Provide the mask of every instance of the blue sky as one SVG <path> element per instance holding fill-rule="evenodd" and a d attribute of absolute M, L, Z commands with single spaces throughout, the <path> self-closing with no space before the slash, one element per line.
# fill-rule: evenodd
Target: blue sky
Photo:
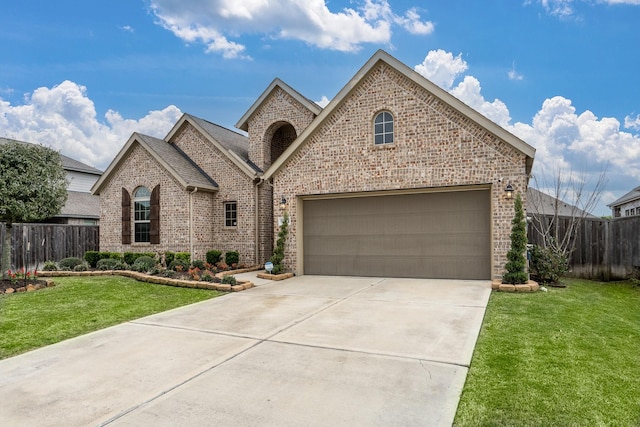
<path fill-rule="evenodd" d="M 608 181 L 595 214 L 609 214 L 606 205 L 640 183 L 640 86 L 637 82 L 640 65 L 640 0 L 411 1 L 379 0 L 272 0 L 74 0 L 48 1 L 25 0 L 0 4 L 0 136 L 44 144 L 104 170 L 134 130 L 162 138 L 184 111 L 230 128 L 276 76 L 309 98 L 321 102 L 332 98 L 377 49 L 383 49 L 538 149 L 533 173 L 540 177 L 572 172 L 585 177 L 589 187 L 606 167 Z"/>

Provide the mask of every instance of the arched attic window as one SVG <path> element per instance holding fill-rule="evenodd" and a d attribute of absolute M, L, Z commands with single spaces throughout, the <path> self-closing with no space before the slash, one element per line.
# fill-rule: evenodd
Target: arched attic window
<path fill-rule="evenodd" d="M 394 144 L 394 119 L 392 115 L 389 111 L 383 111 L 378 113 L 375 117 L 374 122 L 374 144 L 377 145 Z"/>
<path fill-rule="evenodd" d="M 275 162 L 291 144 L 297 137 L 296 129 L 291 124 L 284 122 L 275 130 L 271 139 L 270 146 L 271 156 L 270 154 L 271 165 Z"/>

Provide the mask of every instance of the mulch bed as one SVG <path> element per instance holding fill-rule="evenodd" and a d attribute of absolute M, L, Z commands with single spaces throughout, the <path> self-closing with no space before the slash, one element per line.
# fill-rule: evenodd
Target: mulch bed
<path fill-rule="evenodd" d="M 34 281 L 35 280 L 30 280 L 26 282 L 19 280 L 14 283 L 7 279 L 4 280 L 0 280 L 0 294 L 4 294 L 7 289 L 11 288 L 15 290 L 24 287 L 29 284 L 34 285 L 39 284 L 45 287 L 47 286 L 47 281 L 39 279 Z"/>

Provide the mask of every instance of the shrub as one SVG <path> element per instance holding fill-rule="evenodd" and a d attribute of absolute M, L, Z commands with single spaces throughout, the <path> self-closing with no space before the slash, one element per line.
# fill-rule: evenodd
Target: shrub
<path fill-rule="evenodd" d="M 174 261 L 175 257 L 175 253 L 170 251 L 166 251 L 164 255 L 165 255 L 165 260 L 166 266 L 168 266 Z"/>
<path fill-rule="evenodd" d="M 232 285 L 232 286 L 237 284 L 237 282 L 236 278 L 232 275 L 227 275 L 223 277 L 221 281 L 222 284 L 227 284 Z"/>
<path fill-rule="evenodd" d="M 86 271 L 88 267 L 87 266 L 84 262 L 81 264 L 79 264 L 73 267 L 73 271 L 79 272 L 82 271 Z"/>
<path fill-rule="evenodd" d="M 211 282 L 215 281 L 215 277 L 211 271 L 207 270 L 202 274 L 201 279 L 202 281 Z"/>
<path fill-rule="evenodd" d="M 525 270 L 526 266 L 526 261 L 525 256 L 527 240 L 526 229 L 522 200 L 519 193 L 515 198 L 514 217 L 512 221 L 511 243 L 511 247 L 507 255 L 508 261 L 505 266 L 506 273 L 503 276 L 502 283 L 507 284 L 522 284 L 528 282 L 528 276 Z"/>
<path fill-rule="evenodd" d="M 169 264 L 169 269 L 176 271 L 185 271 L 189 268 L 189 264 L 182 259 L 176 258 Z"/>
<path fill-rule="evenodd" d="M 155 253 L 151 252 L 125 252 L 124 255 L 124 262 L 130 265 L 133 265 L 137 259 L 143 256 L 154 258 L 155 257 Z"/>
<path fill-rule="evenodd" d="M 186 264 L 188 267 L 190 264 L 190 253 L 188 252 L 178 252 L 176 253 L 175 254 L 175 258 L 173 259 L 179 259 L 183 260 Z"/>
<path fill-rule="evenodd" d="M 200 274 L 201 270 L 199 268 L 195 267 L 196 268 L 190 268 L 188 271 L 188 273 L 192 280 L 196 281 L 200 281 Z"/>
<path fill-rule="evenodd" d="M 96 265 L 98 269 L 103 271 L 107 270 L 111 270 L 126 269 L 124 268 L 115 268 L 118 266 L 123 265 L 125 264 L 121 261 L 113 258 L 103 258 L 98 261 Z"/>
<path fill-rule="evenodd" d="M 162 276 L 169 278 L 170 278 L 174 277 L 176 272 L 173 270 L 168 269 L 161 272 Z"/>
<path fill-rule="evenodd" d="M 204 261 L 200 260 L 195 260 L 192 262 L 192 266 L 201 270 L 205 269 L 205 265 Z"/>
<path fill-rule="evenodd" d="M 530 264 L 532 277 L 540 283 L 557 283 L 560 279 L 568 270 L 568 261 L 565 255 L 549 247 L 545 248 L 540 246 L 534 246 L 531 251 L 531 260 Z"/>
<path fill-rule="evenodd" d="M 217 250 L 211 250 L 206 253 L 206 262 L 210 264 L 214 265 L 219 262 L 222 255 L 222 252 Z"/>
<path fill-rule="evenodd" d="M 123 257 L 121 253 L 117 252 L 100 252 L 100 258 L 103 259 L 107 258 L 111 259 L 115 259 L 119 261 L 123 261 Z"/>
<path fill-rule="evenodd" d="M 284 270 L 284 265 L 283 263 L 286 238 L 288 233 L 288 216 L 285 211 L 282 223 L 279 230 L 278 237 L 274 251 L 272 256 L 270 260 L 272 262 L 273 266 L 272 274 L 281 274 Z"/>
<path fill-rule="evenodd" d="M 131 267 L 135 271 L 141 272 L 145 273 L 151 271 L 156 266 L 155 258 L 150 256 L 144 255 L 137 258 Z"/>
<path fill-rule="evenodd" d="M 84 262 L 81 258 L 75 257 L 68 257 L 63 259 L 58 262 L 58 264 L 61 269 L 72 270 L 77 266 L 83 264 Z"/>
<path fill-rule="evenodd" d="M 100 259 L 100 252 L 98 251 L 86 251 L 84 255 L 84 259 L 92 268 L 96 268 L 97 263 Z"/>
<path fill-rule="evenodd" d="M 53 261 L 49 260 L 50 261 L 45 261 L 43 269 L 45 271 L 57 271 L 58 269 L 58 268 L 57 264 Z"/>
<path fill-rule="evenodd" d="M 227 251 L 225 255 L 225 263 L 229 265 L 236 264 L 239 262 L 239 253 L 236 251 Z"/>

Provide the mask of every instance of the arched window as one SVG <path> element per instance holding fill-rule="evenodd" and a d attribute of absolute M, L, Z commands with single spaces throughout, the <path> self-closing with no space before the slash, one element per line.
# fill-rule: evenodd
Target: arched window
<path fill-rule="evenodd" d="M 393 117 L 391 113 L 387 111 L 382 111 L 376 115 L 374 122 L 374 145 L 394 144 L 394 121 Z"/>
<path fill-rule="evenodd" d="M 150 242 L 151 216 L 150 218 L 151 208 L 151 192 L 145 187 L 138 187 L 134 193 L 134 242 Z"/>

